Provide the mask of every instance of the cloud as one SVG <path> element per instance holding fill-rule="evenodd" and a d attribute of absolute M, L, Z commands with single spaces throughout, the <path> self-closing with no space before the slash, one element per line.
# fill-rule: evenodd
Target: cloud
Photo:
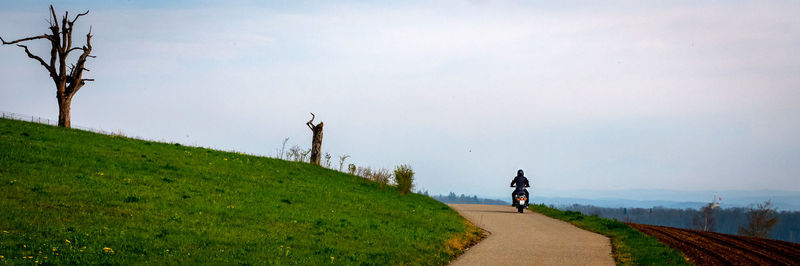
<path fill-rule="evenodd" d="M 451 2 L 312 4 L 302 3 L 285 6 L 257 3 L 149 6 L 104 6 L 95 8 L 80 26 L 82 30 L 94 24 L 96 59 L 89 64 L 97 81 L 79 93 L 74 113 L 91 125 L 125 128 L 137 134 L 185 140 L 188 133 L 198 143 L 267 154 L 287 136 L 301 145 L 308 136 L 302 124 L 312 110 L 326 121 L 326 148 L 335 153 L 350 153 L 359 164 L 388 167 L 406 161 L 418 167 L 421 186 L 438 193 L 448 193 L 454 177 L 464 181 L 458 190 L 468 193 L 505 195 L 504 187 L 494 185 L 508 169 L 532 168 L 543 188 L 646 187 L 675 188 L 716 186 L 726 176 L 731 189 L 757 186 L 757 180 L 767 180 L 765 187 L 799 189 L 798 184 L 786 178 L 800 173 L 797 152 L 800 128 L 794 120 L 800 95 L 799 54 L 794 52 L 800 40 L 797 3 L 575 3 Z M 0 104 L 25 112 L 47 113 L 32 107 L 40 95 L 16 90 L 41 72 L 17 50 L 1 48 L 0 70 L 9 70 L 26 63 L 23 75 L 0 74 L 11 86 L 0 87 Z M 21 12 L 12 6 L 0 12 L 0 27 L 3 38 L 41 31 L 43 12 Z"/>

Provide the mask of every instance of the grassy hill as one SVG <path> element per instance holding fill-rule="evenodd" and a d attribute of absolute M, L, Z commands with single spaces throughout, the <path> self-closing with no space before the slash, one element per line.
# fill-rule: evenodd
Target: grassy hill
<path fill-rule="evenodd" d="M 392 186 L 383 191 L 377 184 L 358 177 L 307 164 L 185 146 L 110 136 L 0 118 L 0 232 L 0 263 L 44 263 L 205 264 L 442 264 L 450 260 L 465 244 L 480 237 L 480 232 L 447 206 L 430 198 L 415 194 L 401 196 Z"/>

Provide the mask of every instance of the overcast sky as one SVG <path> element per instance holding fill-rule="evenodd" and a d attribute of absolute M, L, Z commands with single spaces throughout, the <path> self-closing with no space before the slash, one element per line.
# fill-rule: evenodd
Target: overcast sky
<path fill-rule="evenodd" d="M 76 24 L 75 37 L 81 45 L 91 24 L 95 59 L 89 60 L 87 77 L 96 79 L 74 96 L 72 125 L 122 131 L 127 135 L 272 156 L 287 136 L 290 145 L 310 146 L 311 132 L 304 124 L 313 112 L 325 123 L 323 150 L 333 155 L 350 154 L 355 164 L 389 168 L 406 162 L 416 170 L 418 187 L 434 193 L 463 193 L 506 198 L 511 177 L 521 167 L 533 181 L 534 193 L 547 194 L 556 191 L 643 189 L 724 190 L 774 189 L 800 191 L 800 1 L 649 1 L 541 3 L 537 1 L 406 1 L 389 4 L 371 1 L 321 2 L 203 1 L 57 1 L 57 13 L 92 10 Z M 0 52 L 0 110 L 57 119 L 55 90 L 44 69 L 16 46 L 2 46 Z M 47 32 L 48 1 L 0 1 L 0 37 L 10 40 Z M 30 42 L 35 52 L 46 56 L 46 41 Z"/>

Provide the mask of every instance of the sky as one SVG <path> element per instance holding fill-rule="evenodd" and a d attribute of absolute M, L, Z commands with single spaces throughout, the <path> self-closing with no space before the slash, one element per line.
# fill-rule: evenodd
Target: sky
<path fill-rule="evenodd" d="M 311 132 L 305 125 L 313 111 L 324 124 L 323 151 L 336 157 L 348 153 L 348 163 L 382 169 L 408 163 L 416 172 L 417 188 L 435 194 L 460 193 L 502 198 L 511 192 L 508 183 L 519 168 L 532 180 L 533 195 L 580 195 L 583 190 L 624 198 L 618 191 L 643 190 L 782 190 L 800 194 L 800 15 L 800 2 L 794 1 L 561 1 L 401 1 L 389 3 L 364 1 L 60 1 L 54 4 L 58 14 L 91 11 L 75 23 L 75 41 L 81 46 L 91 25 L 94 58 L 88 62 L 85 77 L 96 79 L 79 90 L 72 103 L 72 125 L 121 132 L 125 135 L 272 156 L 288 136 L 288 146 L 310 147 Z M 53 86 L 44 69 L 16 46 L 1 46 L 0 57 L 0 110 L 55 119 L 58 111 Z M 0 34 L 6 41 L 46 33 L 49 1 L 0 1 Z M 46 41 L 29 42 L 33 52 L 46 56 Z"/>

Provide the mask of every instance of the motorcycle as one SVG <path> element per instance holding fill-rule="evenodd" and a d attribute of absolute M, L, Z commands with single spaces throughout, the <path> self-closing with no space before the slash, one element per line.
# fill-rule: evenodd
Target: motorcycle
<path fill-rule="evenodd" d="M 520 192 L 522 191 L 518 192 L 517 192 L 515 196 L 515 201 L 514 203 L 519 213 L 523 213 L 524 209 L 527 208 L 527 205 L 525 204 L 526 200 L 525 194 Z"/>
<path fill-rule="evenodd" d="M 523 213 L 524 209 L 528 207 L 528 203 L 527 205 L 526 202 L 528 199 L 525 195 L 524 190 L 524 188 L 520 189 L 521 188 L 517 188 L 514 193 L 514 200 L 513 205 L 516 206 L 519 213 Z M 530 186 L 525 186 L 528 187 Z"/>

